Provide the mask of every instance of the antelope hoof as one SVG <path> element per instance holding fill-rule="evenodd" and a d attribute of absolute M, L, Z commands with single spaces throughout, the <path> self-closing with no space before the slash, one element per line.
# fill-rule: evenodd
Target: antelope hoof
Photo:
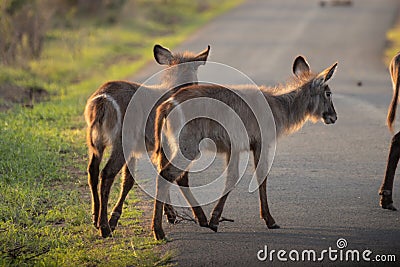
<path fill-rule="evenodd" d="M 165 239 L 165 234 L 163 230 L 162 229 L 160 230 L 153 230 L 155 240 L 161 240 Z"/>
<path fill-rule="evenodd" d="M 387 209 L 393 211 L 397 211 L 397 208 L 394 207 L 392 203 L 388 204 L 385 205 L 383 204 L 380 206 L 384 209 Z"/>
<path fill-rule="evenodd" d="M 118 221 L 120 217 L 121 216 L 112 215 L 109 221 L 109 226 L 110 224 L 111 231 L 114 231 L 117 225 L 118 225 Z"/>
<path fill-rule="evenodd" d="M 268 229 L 278 229 L 281 227 L 275 223 L 271 225 L 267 225 Z"/>
<path fill-rule="evenodd" d="M 380 192 L 381 197 L 380 200 L 380 206 L 384 209 L 393 210 L 391 211 L 395 211 L 397 210 L 393 205 L 393 203 L 391 191 L 387 190 L 382 190 L 384 191 Z"/>
<path fill-rule="evenodd" d="M 218 230 L 218 225 L 214 224 L 209 224 L 209 226 L 208 227 L 215 232 L 219 231 Z"/>
<path fill-rule="evenodd" d="M 109 225 L 104 225 L 106 226 L 102 225 L 104 226 L 100 226 L 100 229 L 101 235 L 103 238 L 112 237 L 112 233 L 111 229 Z"/>

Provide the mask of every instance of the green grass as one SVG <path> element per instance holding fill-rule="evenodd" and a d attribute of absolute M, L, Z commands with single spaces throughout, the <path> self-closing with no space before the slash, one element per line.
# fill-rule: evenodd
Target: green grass
<path fill-rule="evenodd" d="M 152 46 L 157 43 L 173 48 L 197 28 L 216 15 L 238 4 L 239 0 L 214 3 L 207 2 L 209 9 L 201 13 L 190 5 L 190 1 L 164 1 L 180 7 L 166 5 L 161 9 L 153 9 L 159 1 L 153 0 L 153 7 L 139 0 L 136 8 L 143 8 L 143 16 L 133 19 L 125 14 L 120 22 L 111 26 L 85 21 L 84 26 L 61 30 L 53 30 L 48 33 L 44 51 L 40 60 L 28 62 L 23 68 L 13 68 L 0 65 L 0 84 L 7 83 L 25 87 L 34 85 L 45 88 L 53 95 L 49 102 L 36 103 L 32 110 L 15 105 L 12 109 L 0 113 L 0 266 L 155 266 L 170 265 L 171 253 L 163 254 L 157 250 L 157 242 L 153 241 L 148 226 L 143 228 L 141 223 L 142 211 L 133 205 L 140 200 L 133 190 L 128 197 L 119 228 L 111 239 L 102 239 L 91 224 L 90 199 L 85 172 L 87 159 L 85 141 L 85 125 L 82 114 L 87 97 L 102 83 L 108 80 L 125 78 L 137 71 L 152 58 Z M 119 188 L 116 183 L 110 203 L 115 203 Z M 144 18 L 150 14 L 164 23 Z"/>
<path fill-rule="evenodd" d="M 387 32 L 387 39 L 389 43 L 389 44 L 385 52 L 384 59 L 386 65 L 389 65 L 390 61 L 394 56 L 400 52 L 400 19 L 395 26 Z"/>

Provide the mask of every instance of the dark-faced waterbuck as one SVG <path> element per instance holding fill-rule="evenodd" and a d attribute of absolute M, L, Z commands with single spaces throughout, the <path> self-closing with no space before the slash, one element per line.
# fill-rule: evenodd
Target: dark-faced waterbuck
<path fill-rule="evenodd" d="M 188 187 L 187 176 L 181 175 L 188 171 L 191 163 L 199 154 L 199 142 L 205 138 L 212 139 L 218 152 L 226 154 L 228 164 L 227 168 L 226 189 L 214 208 L 209 222 L 203 221 L 203 212 L 200 206 L 192 210 L 202 226 L 206 225 L 216 232 L 224 205 L 230 190 L 228 187 L 234 185 L 239 178 L 239 155 L 241 151 L 252 151 L 256 168 L 255 174 L 258 182 L 261 218 L 265 221 L 268 228 L 279 228 L 269 211 L 267 199 L 267 185 L 266 176 L 268 172 L 267 161 L 271 160 L 269 150 L 277 137 L 295 132 L 303 126 L 306 121 L 311 120 L 315 122 L 321 120 L 326 124 L 336 123 L 337 117 L 332 100 L 332 94 L 327 82 L 331 79 L 337 68 L 337 62 L 317 75 L 311 72 L 309 65 L 301 55 L 295 59 L 293 66 L 294 79 L 284 85 L 273 88 L 250 86 L 244 87 L 209 85 L 194 85 L 182 88 L 157 108 L 157 113 L 155 123 L 155 149 L 153 155 L 153 161 L 158 163 L 160 172 L 157 178 L 156 198 L 154 206 L 152 229 L 157 240 L 165 237 L 162 227 L 162 207 L 171 182 L 176 181 L 189 204 L 194 207 L 197 203 Z M 235 112 L 232 116 L 219 109 L 212 111 L 217 114 L 209 114 L 213 119 L 202 115 L 194 118 L 192 114 L 194 109 L 200 108 L 207 102 L 219 101 Z M 264 122 L 254 114 L 254 110 L 268 109 L 272 112 L 273 119 Z M 234 117 L 238 115 L 247 133 L 247 138 L 240 138 L 233 129 L 238 129 Z M 174 155 L 167 155 L 162 146 L 165 140 L 174 150 Z M 199 106 L 190 103 L 190 110 L 183 107 L 185 101 L 192 101 L 196 99 L 205 99 L 205 103 L 199 100 Z M 260 94 L 265 106 L 250 106 L 249 103 L 260 103 Z M 262 126 L 274 130 L 266 132 L 271 134 L 262 134 Z M 166 157 L 170 159 L 165 166 Z M 200 110 L 198 114 L 205 114 Z M 164 140 L 161 142 L 161 134 Z"/>
<path fill-rule="evenodd" d="M 395 173 L 400 156 L 400 132 L 397 132 L 393 137 L 391 143 L 387 163 L 386 172 L 381 186 L 379 191 L 380 199 L 380 204 L 382 208 L 391 210 L 395 211 L 396 209 L 393 204 L 392 193 Z M 393 57 L 391 61 L 389 69 L 391 77 L 393 88 L 393 96 L 388 110 L 387 121 L 388 127 L 391 132 L 393 132 L 393 123 L 396 115 L 397 105 L 399 98 L 400 76 L 400 53 Z"/>
<path fill-rule="evenodd" d="M 129 170 L 134 170 L 136 159 L 134 155 L 139 155 L 147 150 L 135 151 L 133 156 L 125 161 L 122 143 L 122 124 L 129 103 L 139 88 L 147 90 L 153 95 L 159 96 L 161 100 L 169 97 L 175 90 L 167 91 L 181 85 L 197 83 L 197 70 L 200 65 L 204 65 L 209 53 L 210 47 L 198 54 L 187 52 L 173 54 L 167 49 L 159 45 L 154 45 L 154 58 L 159 64 L 168 66 L 164 72 L 162 83 L 151 87 L 125 81 L 111 81 L 104 84 L 91 95 L 87 102 L 84 115 L 87 123 L 87 144 L 89 148 L 88 178 L 92 199 L 92 215 L 94 225 L 99 228 L 103 237 L 111 236 L 111 231 L 114 230 L 121 215 L 123 203 L 128 193 L 134 184 L 134 179 Z M 110 189 L 116 176 L 122 168 L 122 179 L 120 196 L 113 210 L 109 222 L 107 216 L 107 207 Z M 147 148 L 151 150 L 153 145 L 154 124 L 150 123 L 146 125 L 136 125 L 142 129 L 146 128 L 145 136 L 137 137 L 145 139 Z M 112 146 L 111 154 L 105 166 L 100 173 L 100 186 L 99 182 L 99 167 L 105 148 Z M 153 121 L 155 112 L 153 112 L 148 119 Z M 150 98 L 148 105 L 155 105 Z M 171 209 L 173 207 L 165 206 Z"/>

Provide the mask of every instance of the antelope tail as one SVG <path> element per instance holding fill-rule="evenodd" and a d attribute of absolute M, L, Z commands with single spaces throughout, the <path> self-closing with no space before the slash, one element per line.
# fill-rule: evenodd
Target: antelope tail
<path fill-rule="evenodd" d="M 89 147 L 97 156 L 104 147 L 108 145 L 112 145 L 113 141 L 116 137 L 120 130 L 121 126 L 121 113 L 119 105 L 116 102 L 111 96 L 105 94 L 101 94 L 91 99 L 87 104 L 85 110 L 85 118 L 88 126 L 87 131 L 87 143 Z"/>
<path fill-rule="evenodd" d="M 400 54 L 399 52 L 392 60 L 390 64 L 390 72 L 392 81 L 393 89 L 393 95 L 388 111 L 387 120 L 387 124 L 390 131 L 393 132 L 393 123 L 395 119 L 396 115 L 396 111 L 398 102 L 399 95 L 400 79 L 399 74 L 400 76 L 400 70 L 399 72 L 400 64 Z"/>

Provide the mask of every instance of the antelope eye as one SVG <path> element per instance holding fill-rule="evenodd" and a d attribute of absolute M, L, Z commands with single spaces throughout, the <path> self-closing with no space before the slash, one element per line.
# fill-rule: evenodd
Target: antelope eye
<path fill-rule="evenodd" d="M 330 98 L 332 94 L 330 91 L 325 91 L 325 96 L 326 98 Z"/>

